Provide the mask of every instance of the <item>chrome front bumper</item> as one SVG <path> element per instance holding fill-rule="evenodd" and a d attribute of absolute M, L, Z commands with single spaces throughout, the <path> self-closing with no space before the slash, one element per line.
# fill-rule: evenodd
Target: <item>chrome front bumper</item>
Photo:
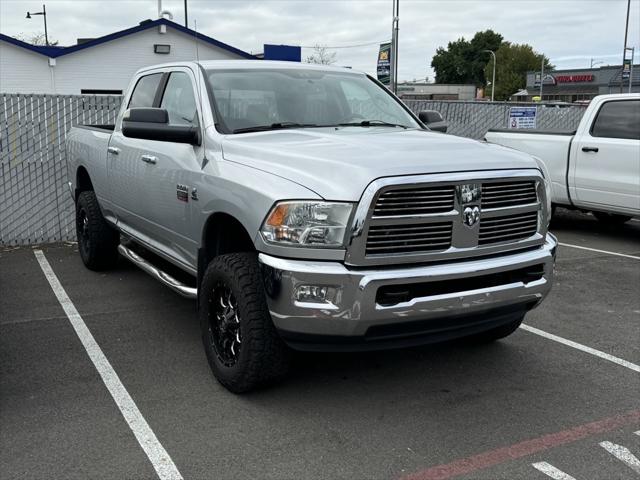
<path fill-rule="evenodd" d="M 381 269 L 360 269 L 348 268 L 341 263 L 282 259 L 264 254 L 258 255 L 262 268 L 269 309 L 276 328 L 283 333 L 283 338 L 298 336 L 308 339 L 314 336 L 347 339 L 366 338 L 367 331 L 373 327 L 432 320 L 441 326 L 443 319 L 476 316 L 493 312 L 509 311 L 521 314 L 540 303 L 551 289 L 557 240 L 549 233 L 544 245 L 533 250 L 496 257 L 422 266 L 410 266 Z M 526 283 L 520 281 L 482 288 L 414 298 L 408 301 L 388 306 L 376 302 L 378 289 L 385 286 L 419 284 L 466 279 L 519 269 L 542 264 L 545 271 L 540 278 Z M 296 300 L 296 290 L 302 285 L 333 287 L 334 296 L 329 303 L 307 303 Z"/>

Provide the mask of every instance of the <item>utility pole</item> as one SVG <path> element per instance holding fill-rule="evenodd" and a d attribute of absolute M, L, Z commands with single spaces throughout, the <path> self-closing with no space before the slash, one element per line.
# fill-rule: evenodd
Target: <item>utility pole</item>
<path fill-rule="evenodd" d="M 626 57 L 627 48 L 628 30 L 629 22 L 630 6 L 631 0 L 628 0 L 626 18 L 625 30 L 624 45 L 622 61 L 622 67 L 620 81 L 620 93 L 623 93 L 623 85 L 622 72 L 624 68 L 624 64 Z M 631 84 L 631 77 L 630 82 Z"/>
<path fill-rule="evenodd" d="M 543 85 L 544 77 L 544 66 L 545 60 L 544 55 L 542 55 L 541 66 L 540 85 L 539 94 L 540 98 L 540 102 L 542 102 Z"/>
<path fill-rule="evenodd" d="M 185 23 L 185 27 L 188 28 L 188 13 L 187 0 L 184 0 L 184 11 Z"/>
<path fill-rule="evenodd" d="M 483 50 L 483 52 L 487 52 L 491 54 L 493 57 L 493 65 L 492 84 L 491 99 L 492 103 L 494 101 L 495 85 L 496 62 L 496 57 L 495 53 L 491 50 Z"/>
<path fill-rule="evenodd" d="M 46 7 L 43 3 L 43 8 L 42 12 L 38 12 L 30 13 L 32 12 L 27 12 L 26 17 L 27 19 L 31 19 L 33 15 L 34 16 L 38 15 L 42 15 L 44 20 L 44 24 L 45 42 L 46 46 L 49 46 L 48 35 L 46 12 Z"/>
<path fill-rule="evenodd" d="M 393 93 L 397 93 L 397 85 L 398 75 L 397 71 L 398 67 L 398 42 L 399 20 L 399 0 L 393 0 L 392 31 L 392 39 L 391 52 L 392 58 L 390 67 L 391 71 L 390 86 Z"/>

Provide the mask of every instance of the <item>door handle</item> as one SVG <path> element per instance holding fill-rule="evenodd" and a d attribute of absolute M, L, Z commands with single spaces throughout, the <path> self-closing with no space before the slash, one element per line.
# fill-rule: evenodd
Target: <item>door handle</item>
<path fill-rule="evenodd" d="M 142 155 L 141 158 L 142 161 L 146 163 L 152 164 L 156 164 L 158 159 L 156 156 L 150 155 Z"/>
<path fill-rule="evenodd" d="M 117 155 L 120 153 L 120 149 L 116 147 L 108 147 L 108 153 L 112 154 Z"/>
<path fill-rule="evenodd" d="M 592 152 L 596 153 L 600 150 L 599 149 L 598 147 L 592 147 L 584 146 L 583 148 L 582 146 L 582 151 L 585 152 Z"/>

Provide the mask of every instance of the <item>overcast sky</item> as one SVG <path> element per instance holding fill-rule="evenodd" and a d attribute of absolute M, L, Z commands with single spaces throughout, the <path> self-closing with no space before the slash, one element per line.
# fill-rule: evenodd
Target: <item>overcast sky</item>
<path fill-rule="evenodd" d="M 534 49 L 547 55 L 558 68 L 588 67 L 591 59 L 609 64 L 621 64 L 627 0 L 400 0 L 399 76 L 402 81 L 434 76 L 429 64 L 436 48 L 462 36 L 469 38 L 478 30 L 493 29 L 511 42 L 532 44 Z M 320 44 L 332 47 L 375 43 L 390 39 L 392 0 L 188 0 L 190 28 L 197 19 L 198 30 L 221 41 L 253 53 L 261 52 L 264 43 L 310 46 Z M 46 0 L 50 38 L 58 40 L 61 45 L 73 45 L 78 37 L 97 37 L 130 27 L 147 18 L 157 18 L 157 0 Z M 42 18 L 25 19 L 26 11 L 41 11 L 43 1 L 25 0 L 0 0 L 0 32 L 11 36 L 22 33 L 27 35 L 43 31 Z M 372 45 L 336 49 L 338 63 L 374 74 L 378 46 Z M 629 45 L 636 47 L 636 64 L 640 56 L 640 0 L 632 0 Z M 163 9 L 171 11 L 176 22 L 184 24 L 183 0 L 163 0 Z M 304 48 L 303 57 L 312 52 Z"/>

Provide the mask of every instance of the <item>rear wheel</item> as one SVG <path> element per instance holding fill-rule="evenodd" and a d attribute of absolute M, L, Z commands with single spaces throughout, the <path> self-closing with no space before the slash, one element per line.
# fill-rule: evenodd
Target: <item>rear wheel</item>
<path fill-rule="evenodd" d="M 235 393 L 242 393 L 277 381 L 287 374 L 289 362 L 289 351 L 278 335 L 272 322 L 267 304 L 256 253 L 233 253 L 218 256 L 210 263 L 205 272 L 200 290 L 200 322 L 203 341 L 209 364 L 217 380 L 229 390 Z"/>
<path fill-rule="evenodd" d="M 76 229 L 79 252 L 83 262 L 87 268 L 98 271 L 106 269 L 114 265 L 118 256 L 117 247 L 119 243 L 119 233 L 110 226 L 103 217 L 94 191 L 82 191 L 78 197 L 76 204 Z"/>
<path fill-rule="evenodd" d="M 524 315 L 518 318 L 518 319 L 487 331 L 472 335 L 464 338 L 465 342 L 480 344 L 490 343 L 499 340 L 508 336 L 515 332 L 520 326 L 524 319 Z"/>
<path fill-rule="evenodd" d="M 602 212 L 598 212 L 594 211 L 593 214 L 598 220 L 604 224 L 609 225 L 621 225 L 629 221 L 633 217 L 624 215 Z"/>

